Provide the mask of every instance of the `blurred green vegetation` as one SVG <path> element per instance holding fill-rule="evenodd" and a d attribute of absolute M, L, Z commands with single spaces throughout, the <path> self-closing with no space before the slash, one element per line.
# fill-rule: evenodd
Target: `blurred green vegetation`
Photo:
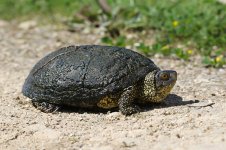
<path fill-rule="evenodd" d="M 97 1 L 91 0 L 16 0 L 0 0 L 0 16 L 1 18 L 10 20 L 16 18 L 28 18 L 36 16 L 47 17 L 53 18 L 57 16 L 61 16 L 67 18 L 67 25 L 72 29 L 74 24 L 81 24 L 85 22 L 90 22 L 93 27 L 105 27 L 105 35 L 102 39 L 102 43 L 110 45 L 125 46 L 135 47 L 143 53 L 149 56 L 157 53 L 167 56 L 172 55 L 185 60 L 189 60 L 192 55 L 201 54 L 203 57 L 203 63 L 209 66 L 220 67 L 226 64 L 226 5 L 221 4 L 216 0 L 133 0 L 106 0 L 111 9 L 109 13 L 103 13 L 103 9 L 98 5 Z M 144 42 L 149 30 L 153 31 L 153 35 L 154 43 Z M 127 34 L 132 32 L 136 34 L 138 37 L 128 38 Z"/>
<path fill-rule="evenodd" d="M 91 0 L 82 0 L 84 1 L 76 0 L 0 0 L 0 17 L 7 20 L 11 20 L 17 18 L 22 19 L 26 19 L 30 18 L 34 16 L 48 17 L 54 15 L 67 16 L 71 16 L 77 11 L 81 9 L 86 5 L 89 5 L 94 2 L 95 4 L 95 1 Z M 95 5 L 94 6 L 97 11 L 98 7 L 99 6 Z"/>

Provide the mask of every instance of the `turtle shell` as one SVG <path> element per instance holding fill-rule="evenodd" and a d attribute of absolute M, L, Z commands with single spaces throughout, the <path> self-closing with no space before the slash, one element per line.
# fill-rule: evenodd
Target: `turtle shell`
<path fill-rule="evenodd" d="M 33 67 L 24 84 L 22 91 L 24 95 L 34 100 L 45 101 L 50 101 L 56 103 L 70 103 L 73 101 L 80 101 L 89 100 L 96 101 L 106 95 L 122 91 L 127 87 L 132 85 L 141 80 L 151 71 L 160 69 L 151 60 L 134 51 L 124 48 L 107 46 L 89 45 L 82 46 L 71 46 L 62 48 L 49 54 L 42 59 Z"/>

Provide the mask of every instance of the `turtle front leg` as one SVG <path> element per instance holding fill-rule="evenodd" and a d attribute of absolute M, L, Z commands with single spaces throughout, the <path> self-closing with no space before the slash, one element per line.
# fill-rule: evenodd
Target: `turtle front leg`
<path fill-rule="evenodd" d="M 46 113 L 52 113 L 57 111 L 60 107 L 56 105 L 45 102 L 42 102 L 32 101 L 33 106 L 39 110 Z"/>
<path fill-rule="evenodd" d="M 120 96 L 118 103 L 119 107 L 119 111 L 120 110 L 122 114 L 127 115 L 129 115 L 140 112 L 140 110 L 139 106 L 138 106 L 133 103 L 136 96 L 136 90 L 135 86 L 129 86 L 129 87 L 125 89 L 125 91 L 121 94 L 121 98 Z"/>

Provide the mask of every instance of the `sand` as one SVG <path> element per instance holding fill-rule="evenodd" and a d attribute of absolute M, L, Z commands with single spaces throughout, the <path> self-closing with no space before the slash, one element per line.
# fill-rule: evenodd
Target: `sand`
<path fill-rule="evenodd" d="M 174 58 L 167 58 L 157 57 L 151 58 L 155 63 L 163 69 L 175 69 L 178 73 L 178 80 L 170 96 L 166 99 L 165 103 L 144 108 L 142 112 L 131 116 L 125 117 L 119 111 L 105 113 L 78 111 L 68 111 L 58 112 L 53 114 L 40 112 L 31 105 L 30 100 L 21 94 L 21 88 L 30 70 L 39 59 L 58 48 L 69 45 L 94 44 L 100 43 L 98 31 L 82 31 L 71 33 L 64 29 L 61 29 L 50 26 L 37 26 L 34 21 L 19 23 L 11 23 L 0 20 L 0 123 L 0 149 L 4 150 L 9 149 L 44 149 L 48 150 L 53 149 L 88 149 L 107 150 L 130 149 L 134 150 L 165 149 L 169 150 L 172 149 L 215 149 L 222 150 L 226 148 L 226 69 L 205 68 L 202 64 L 199 56 L 192 57 L 190 61 L 185 62 Z"/>

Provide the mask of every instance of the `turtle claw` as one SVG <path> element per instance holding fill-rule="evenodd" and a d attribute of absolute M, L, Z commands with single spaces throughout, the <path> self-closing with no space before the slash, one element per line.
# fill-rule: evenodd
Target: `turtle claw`
<path fill-rule="evenodd" d="M 53 113 L 57 111 L 57 109 L 58 111 L 60 107 L 56 105 L 45 102 L 35 102 L 33 101 L 32 103 L 34 107 L 43 112 L 48 113 Z"/>
<path fill-rule="evenodd" d="M 134 105 L 132 106 L 130 106 L 124 109 L 122 109 L 120 110 L 123 115 L 131 115 L 137 113 L 141 112 L 140 111 L 140 108 L 138 106 Z"/>

